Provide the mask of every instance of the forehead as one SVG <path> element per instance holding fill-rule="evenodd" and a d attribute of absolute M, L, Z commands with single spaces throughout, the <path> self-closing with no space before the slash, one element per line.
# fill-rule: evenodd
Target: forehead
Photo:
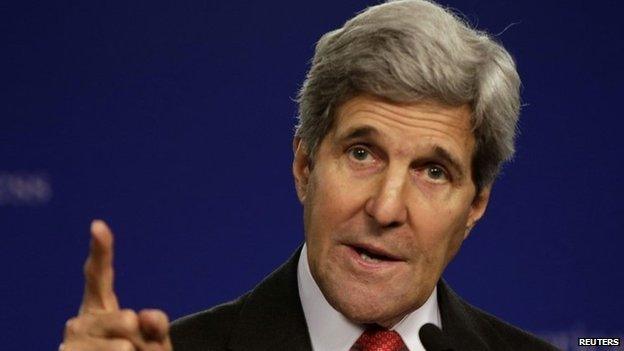
<path fill-rule="evenodd" d="M 470 159 L 474 149 L 475 141 L 471 126 L 471 110 L 468 105 L 450 106 L 428 101 L 424 102 L 400 104 L 389 102 L 369 95 L 361 95 L 347 101 L 338 108 L 331 135 L 335 139 L 340 139 L 363 136 L 375 138 L 380 140 L 400 153 L 412 153 L 422 149 L 442 148 L 457 157 Z"/>

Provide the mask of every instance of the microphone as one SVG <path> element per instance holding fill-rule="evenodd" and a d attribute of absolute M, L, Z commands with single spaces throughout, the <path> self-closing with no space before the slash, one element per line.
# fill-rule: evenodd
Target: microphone
<path fill-rule="evenodd" d="M 419 336 L 422 344 L 427 351 L 454 351 L 447 337 L 443 334 L 442 330 L 433 324 L 427 323 L 420 328 L 419 332 Z"/>

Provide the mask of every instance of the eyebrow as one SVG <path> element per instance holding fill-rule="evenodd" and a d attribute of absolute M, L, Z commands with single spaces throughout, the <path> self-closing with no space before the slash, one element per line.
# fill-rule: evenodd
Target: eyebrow
<path fill-rule="evenodd" d="M 361 126 L 363 127 L 358 127 L 354 128 L 345 135 L 343 136 L 339 136 L 339 140 L 349 140 L 372 136 L 378 134 L 378 131 L 374 128 L 370 126 Z"/>
<path fill-rule="evenodd" d="M 453 154 L 443 147 L 435 144 L 432 147 L 433 155 L 434 157 L 442 160 L 447 165 L 455 171 L 458 179 L 463 179 L 465 175 L 462 166 L 462 164 Z M 347 131 L 344 136 L 339 136 L 338 139 L 343 142 L 355 139 L 375 136 L 380 133 L 374 127 L 370 126 L 360 126 Z M 428 157 L 420 157 L 417 159 L 425 159 Z"/>
<path fill-rule="evenodd" d="M 444 160 L 449 166 L 453 168 L 458 175 L 459 180 L 464 178 L 464 174 L 462 166 L 461 167 L 462 163 L 449 152 L 445 149 L 438 145 L 433 146 L 433 152 L 435 156 L 439 158 Z"/>

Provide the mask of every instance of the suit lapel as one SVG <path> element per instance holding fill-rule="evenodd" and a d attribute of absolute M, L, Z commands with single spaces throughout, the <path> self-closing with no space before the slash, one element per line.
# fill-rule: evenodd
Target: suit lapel
<path fill-rule="evenodd" d="M 232 350 L 269 350 L 273 349 L 311 351 L 311 343 L 299 297 L 297 281 L 297 264 L 301 246 L 287 262 L 262 281 L 248 296 L 241 310 L 237 325 L 234 329 L 228 347 Z"/>
<path fill-rule="evenodd" d="M 438 296 L 439 306 L 442 322 L 442 328 L 444 333 L 458 350 L 466 351 L 473 350 L 477 350 L 481 351 L 490 349 L 479 333 L 479 328 L 472 317 L 473 315 L 467 306 L 451 288 L 447 285 L 443 279 L 440 279 L 438 286 Z"/>

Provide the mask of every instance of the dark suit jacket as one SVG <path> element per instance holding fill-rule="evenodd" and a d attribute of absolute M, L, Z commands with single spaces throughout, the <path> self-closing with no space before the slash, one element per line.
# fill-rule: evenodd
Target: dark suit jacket
<path fill-rule="evenodd" d="M 171 330 L 174 351 L 271 350 L 293 350 L 312 351 L 311 344 L 304 315 L 299 298 L 297 282 L 297 263 L 299 252 L 298 250 L 287 262 L 262 281 L 256 288 L 235 300 L 189 316 L 184 317 L 172 323 Z M 493 351 L 516 350 L 536 351 L 557 349 L 552 346 L 521 330 L 469 305 L 460 298 L 441 280 L 438 285 L 438 300 L 442 321 L 443 331 L 453 343 L 458 351 L 474 351 L 489 350 Z"/>

